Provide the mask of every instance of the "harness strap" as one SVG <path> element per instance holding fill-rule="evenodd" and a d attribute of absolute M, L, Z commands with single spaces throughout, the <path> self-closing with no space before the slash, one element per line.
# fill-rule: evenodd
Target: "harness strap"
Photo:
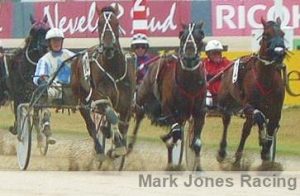
<path fill-rule="evenodd" d="M 270 61 L 263 59 L 258 55 L 257 54 L 257 59 L 262 62 L 265 66 L 271 65 L 272 64 L 276 62 L 274 60 Z"/>
<path fill-rule="evenodd" d="M 93 89 L 90 87 L 90 90 L 88 95 L 85 99 L 86 102 L 89 102 L 90 101 Z"/>
<path fill-rule="evenodd" d="M 107 29 L 112 33 L 113 39 L 113 43 L 117 42 L 116 41 L 116 37 L 114 32 L 111 26 L 109 21 L 113 13 L 108 11 L 105 11 L 103 14 L 105 22 L 101 35 L 100 42 L 102 43 L 104 38 L 104 34 Z"/>
<path fill-rule="evenodd" d="M 197 98 L 204 98 L 206 95 L 205 90 L 206 92 L 206 85 L 203 85 L 198 91 L 194 92 L 187 92 L 183 86 L 178 82 L 176 78 L 176 73 L 177 75 L 176 68 L 175 70 L 174 79 L 177 86 L 180 94 L 182 95 L 180 96 L 186 97 L 189 101 L 190 99 L 191 103 L 189 109 L 189 115 L 192 114 L 192 111 L 195 105 L 195 102 Z"/>
<path fill-rule="evenodd" d="M 4 61 L 4 66 L 6 77 L 9 77 L 9 73 L 7 63 L 7 59 L 5 54 L 3 59 Z"/>

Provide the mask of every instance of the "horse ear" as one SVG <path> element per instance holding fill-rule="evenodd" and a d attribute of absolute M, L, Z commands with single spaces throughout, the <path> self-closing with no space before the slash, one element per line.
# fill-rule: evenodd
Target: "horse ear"
<path fill-rule="evenodd" d="M 182 29 L 183 29 L 187 28 L 187 24 L 183 23 L 181 23 L 181 25 Z"/>
<path fill-rule="evenodd" d="M 48 19 L 46 14 L 43 18 L 43 22 L 46 23 L 47 23 Z"/>
<path fill-rule="evenodd" d="M 263 26 L 266 26 L 266 22 L 264 18 L 262 16 L 261 18 L 261 24 L 262 22 Z"/>
<path fill-rule="evenodd" d="M 32 15 L 33 14 L 30 14 L 30 18 L 31 24 L 34 24 L 36 21 Z"/>
<path fill-rule="evenodd" d="M 117 3 L 116 2 L 114 7 L 115 13 L 115 15 L 118 16 L 119 14 L 119 4 Z"/>
<path fill-rule="evenodd" d="M 100 17 L 101 12 L 101 8 L 97 5 L 96 6 L 96 11 Z"/>
<path fill-rule="evenodd" d="M 199 23 L 200 28 L 202 29 L 204 25 L 204 23 L 205 22 L 201 21 Z"/>
<path fill-rule="evenodd" d="M 276 22 L 280 27 L 281 23 L 281 18 L 279 17 L 276 18 Z"/>

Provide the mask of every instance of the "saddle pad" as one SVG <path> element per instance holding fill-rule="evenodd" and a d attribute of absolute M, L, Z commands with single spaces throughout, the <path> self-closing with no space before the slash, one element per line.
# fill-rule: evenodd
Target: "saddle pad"
<path fill-rule="evenodd" d="M 237 59 L 234 63 L 233 69 L 232 82 L 233 83 L 235 83 L 236 82 L 238 78 L 238 74 L 240 62 L 240 59 Z"/>
<path fill-rule="evenodd" d="M 87 52 L 83 55 L 82 60 L 83 70 L 84 78 L 87 82 L 90 78 L 91 71 L 90 70 L 90 65 L 88 52 Z"/>

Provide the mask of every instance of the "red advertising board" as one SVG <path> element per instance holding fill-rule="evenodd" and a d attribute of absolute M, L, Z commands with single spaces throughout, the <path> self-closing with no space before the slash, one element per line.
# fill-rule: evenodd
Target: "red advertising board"
<path fill-rule="evenodd" d="M 11 36 L 12 32 L 13 17 L 12 12 L 12 3 L 0 3 L 0 37 L 3 38 L 9 38 Z"/>

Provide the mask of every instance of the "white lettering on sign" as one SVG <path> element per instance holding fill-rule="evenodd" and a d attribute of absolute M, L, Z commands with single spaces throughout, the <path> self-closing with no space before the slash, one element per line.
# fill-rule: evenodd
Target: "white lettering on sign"
<path fill-rule="evenodd" d="M 146 6 L 144 5 L 142 5 L 142 1 L 144 0 L 135 0 L 134 6 L 133 9 L 134 11 L 138 11 L 142 12 L 146 10 Z"/>
<path fill-rule="evenodd" d="M 168 30 L 174 30 L 178 27 L 177 26 L 174 22 L 174 19 L 176 7 L 176 3 L 173 3 L 171 7 L 170 11 L 168 15 L 164 21 L 159 21 L 154 17 L 149 20 L 148 29 L 152 32 L 157 31 L 166 32 Z"/>
<path fill-rule="evenodd" d="M 98 16 L 96 12 L 96 3 L 94 2 L 90 5 L 87 16 L 85 15 L 80 15 L 73 17 L 68 16 L 58 9 L 60 4 L 56 3 L 53 8 L 48 5 L 44 6 L 44 15 L 46 15 L 48 19 L 49 24 L 51 27 L 55 27 L 63 29 L 63 31 L 68 33 L 71 35 L 77 33 L 89 32 L 93 32 L 97 30 Z M 150 17 L 150 11 L 146 14 L 149 18 L 148 29 L 152 32 L 160 31 L 161 32 L 165 32 L 171 30 L 175 30 L 177 27 L 175 21 L 176 1 L 171 7 L 166 18 L 162 18 L 158 19 L 155 17 Z M 119 19 L 124 15 L 125 9 L 119 3 L 119 12 L 118 17 Z M 120 30 L 122 34 L 126 35 L 125 31 L 120 25 Z"/>
<path fill-rule="evenodd" d="M 69 32 L 71 35 L 77 32 L 87 32 L 85 31 L 93 32 L 96 28 L 97 30 L 97 19 L 93 24 L 93 18 L 98 17 L 96 13 L 96 4 L 97 3 L 93 2 L 90 7 L 88 12 L 88 16 L 77 16 L 74 18 L 67 18 L 69 17 L 63 15 L 59 15 L 60 13 L 58 8 L 58 4 L 56 3 L 54 7 L 54 14 L 52 17 L 51 13 L 50 6 L 48 5 L 44 7 L 44 15 L 46 15 L 48 19 L 48 22 L 51 27 L 55 27 L 63 29 L 64 32 Z"/>
<path fill-rule="evenodd" d="M 238 6 L 228 5 L 216 5 L 216 19 L 215 17 L 216 24 L 216 29 L 221 29 L 225 28 L 234 29 L 244 29 L 248 24 L 252 28 L 262 28 L 259 18 L 258 20 L 255 16 L 259 15 L 266 16 L 266 20 L 274 20 L 278 14 L 277 15 L 278 10 L 275 9 L 275 6 L 270 7 L 270 8 L 263 4 L 257 4 L 250 7 L 246 7 L 243 5 Z M 286 6 L 282 6 L 282 15 L 281 13 L 282 26 L 291 26 L 296 29 L 300 27 L 300 12 L 299 5 L 293 5 L 290 11 Z M 264 14 L 258 14 L 262 12 Z"/>
<path fill-rule="evenodd" d="M 50 10 L 50 6 L 48 5 L 44 7 L 44 15 L 46 15 L 48 19 L 49 24 L 51 27 L 55 27 L 63 29 L 64 32 L 68 32 L 71 35 L 75 33 L 92 32 L 96 31 L 97 30 L 98 20 L 98 15 L 96 12 L 96 4 L 94 1 L 90 6 L 87 16 L 77 16 L 74 18 L 69 17 L 65 16 L 59 12 L 59 8 L 57 2 L 54 7 L 54 11 Z M 122 17 L 124 13 L 124 9 L 120 4 L 119 6 L 119 13 L 117 17 L 118 18 Z M 121 33 L 126 34 L 125 30 L 121 27 L 120 28 Z M 53 16 L 50 14 L 54 12 Z M 114 6 L 114 3 L 112 3 L 112 6 Z"/>
<path fill-rule="evenodd" d="M 247 16 L 248 24 L 253 28 L 262 28 L 262 25 L 261 24 L 256 22 L 254 17 L 257 12 L 260 11 L 265 11 L 267 7 L 264 5 L 258 4 L 260 5 L 255 5 L 249 9 Z"/>
<path fill-rule="evenodd" d="M 216 27 L 217 29 L 221 29 L 225 27 L 224 26 L 226 23 L 230 29 L 235 29 L 238 27 L 234 24 L 233 20 L 234 14 L 235 16 L 235 11 L 233 6 L 227 5 L 216 6 Z"/>

